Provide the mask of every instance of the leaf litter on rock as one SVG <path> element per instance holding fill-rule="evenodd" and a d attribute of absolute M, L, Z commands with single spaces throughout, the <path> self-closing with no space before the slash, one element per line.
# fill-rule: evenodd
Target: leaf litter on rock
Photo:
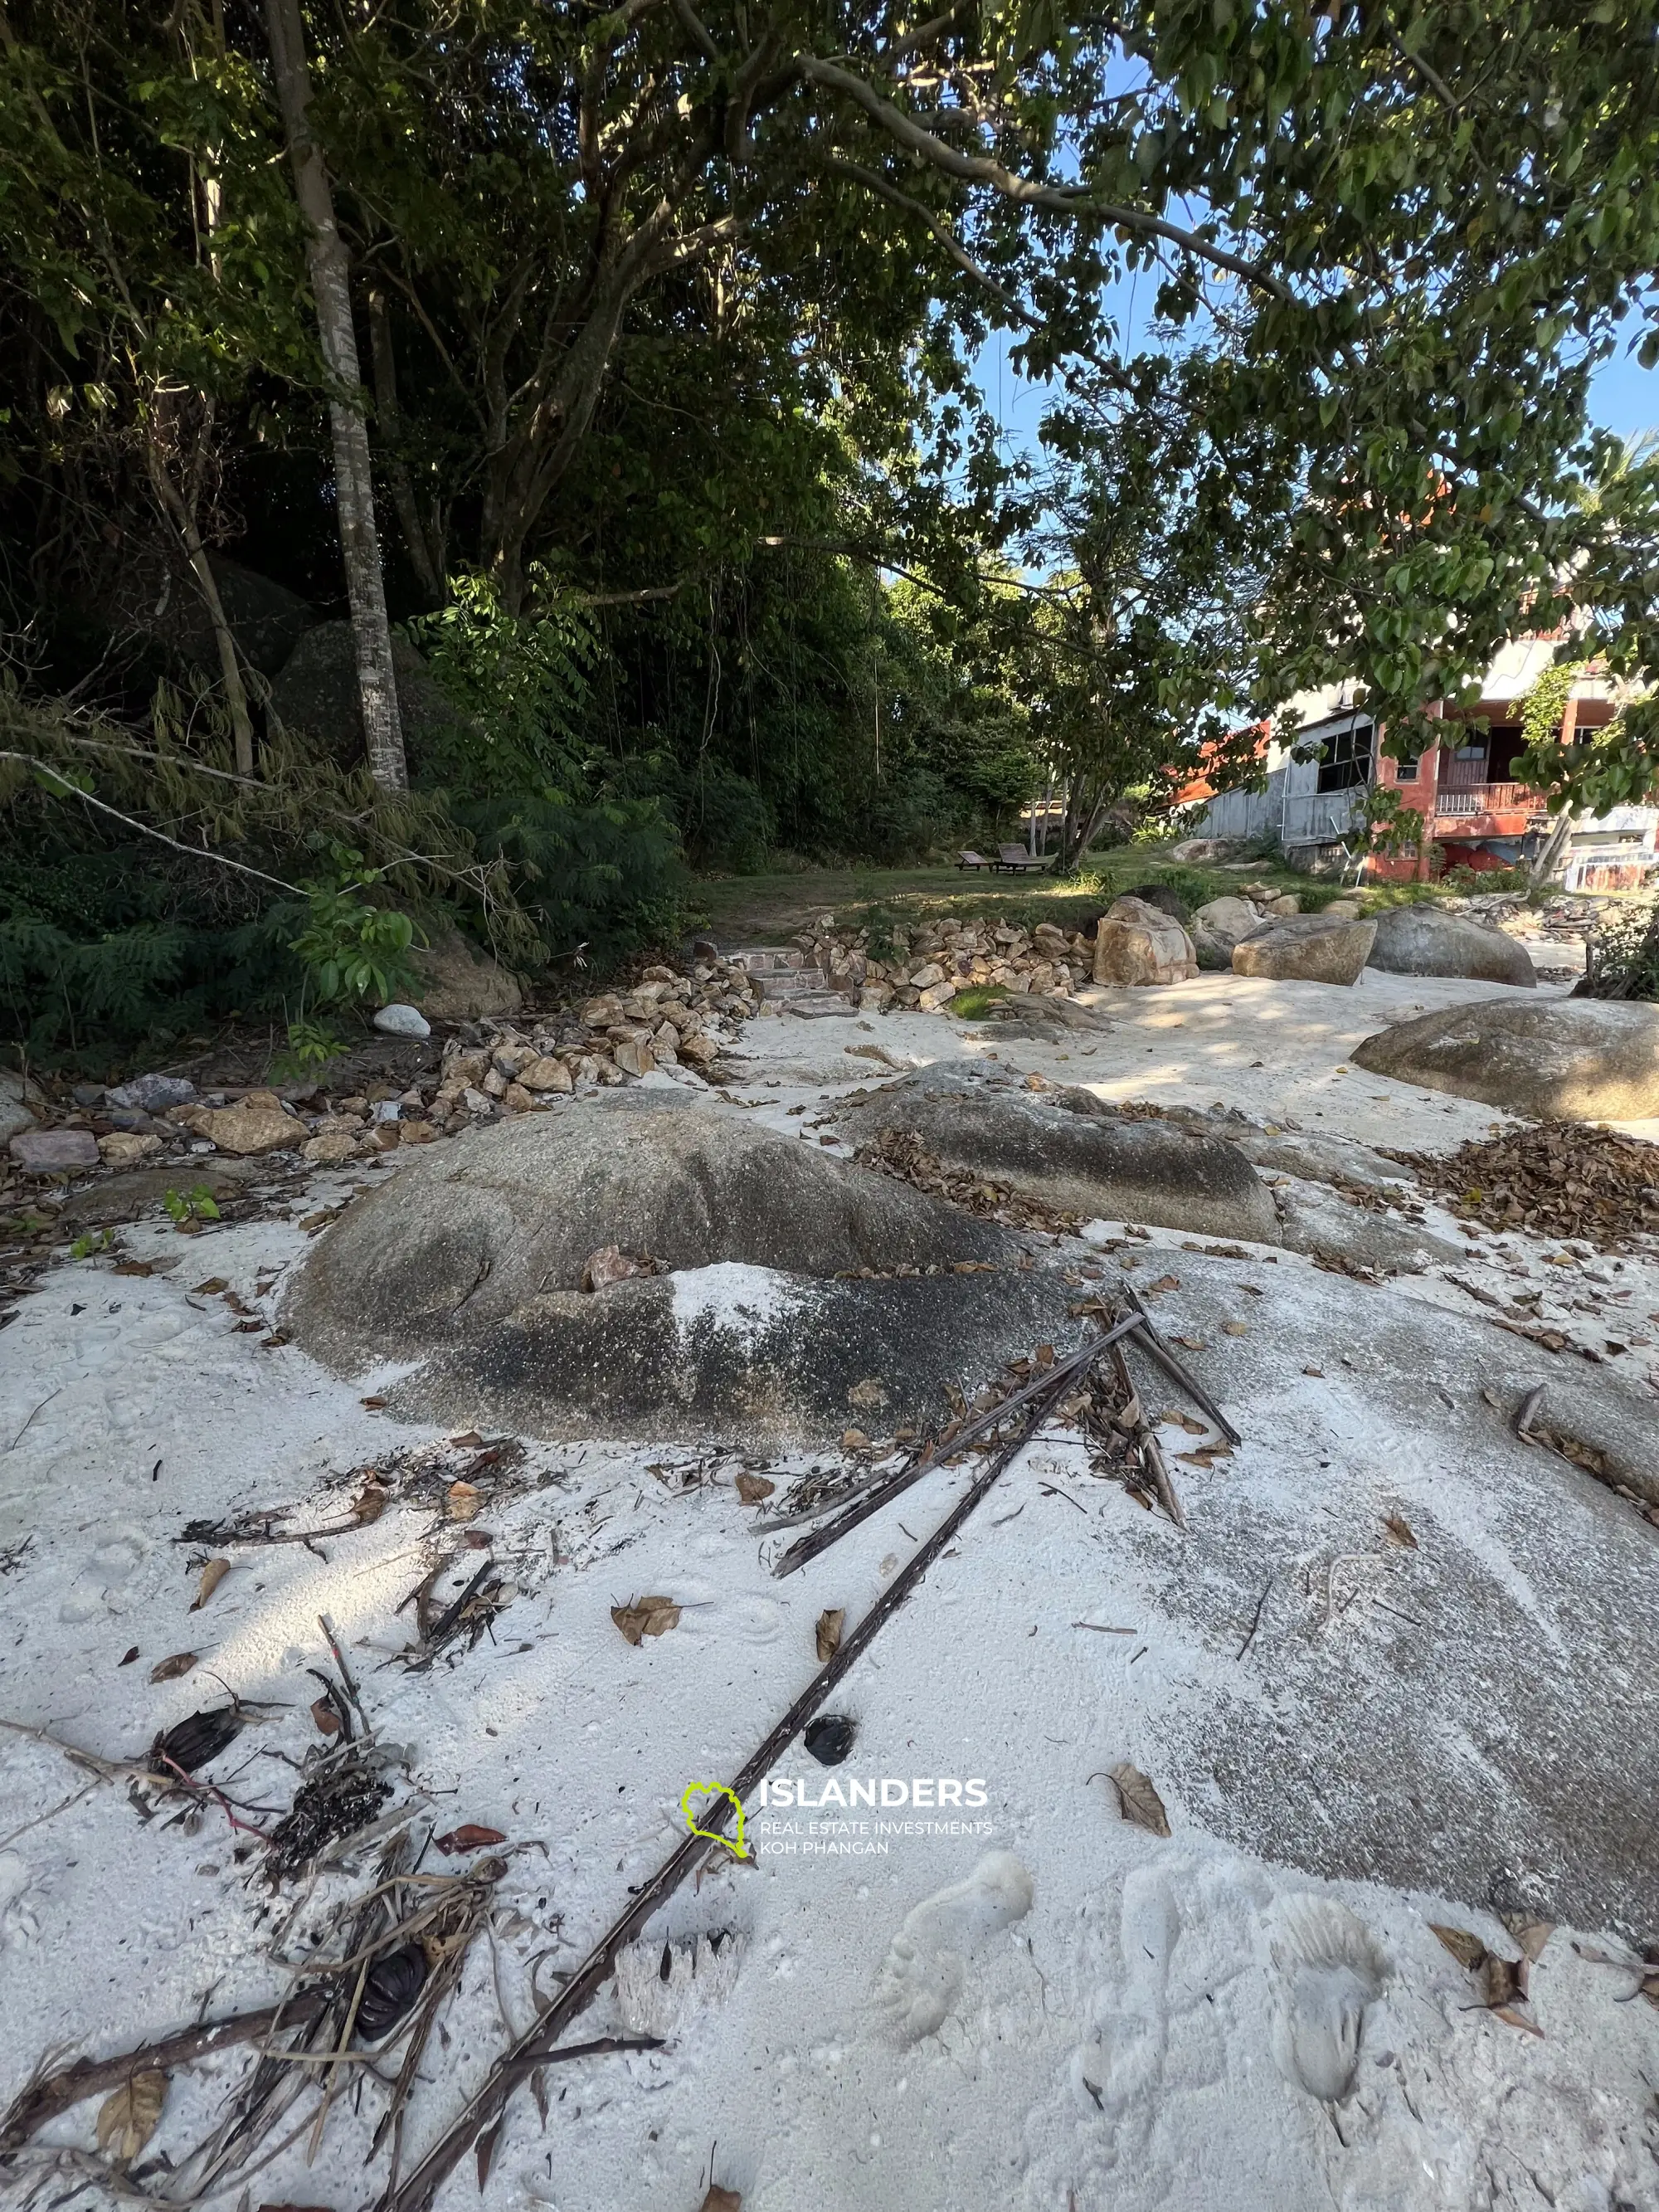
<path fill-rule="evenodd" d="M 1431 1929 L 1443 1946 L 1474 1978 L 1480 2001 L 1475 2009 L 1487 2009 L 1508 2025 L 1540 2038 L 1543 2033 L 1533 2014 L 1528 1992 L 1533 1954 L 1511 1962 L 1491 1952 L 1480 1936 L 1455 1926 L 1430 1923 Z M 1547 1938 L 1548 1924 L 1535 1922 L 1528 1926 L 1544 1928 L 1544 1941 Z"/>

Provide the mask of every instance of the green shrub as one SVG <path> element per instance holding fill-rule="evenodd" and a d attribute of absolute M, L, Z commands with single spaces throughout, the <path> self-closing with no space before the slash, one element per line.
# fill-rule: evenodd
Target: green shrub
<path fill-rule="evenodd" d="M 950 1003 L 949 1011 L 953 1017 L 969 1021 L 983 1020 L 994 1005 L 1010 995 L 1007 987 L 996 984 L 975 986 L 957 994 Z"/>
<path fill-rule="evenodd" d="M 1633 902 L 1600 920 L 1588 940 L 1586 996 L 1659 1002 L 1659 899 Z"/>

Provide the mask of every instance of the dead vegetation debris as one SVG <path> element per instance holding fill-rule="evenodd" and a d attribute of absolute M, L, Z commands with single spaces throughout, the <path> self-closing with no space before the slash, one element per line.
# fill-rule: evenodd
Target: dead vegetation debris
<path fill-rule="evenodd" d="M 1444 1196 L 1451 1212 L 1498 1231 L 1525 1229 L 1539 1235 L 1584 1241 L 1607 1250 L 1626 1249 L 1636 1237 L 1659 1232 L 1659 1146 L 1602 1127 L 1571 1121 L 1547 1121 L 1466 1143 L 1450 1156 L 1395 1153 L 1389 1155 L 1413 1169 L 1425 1185 Z"/>
<path fill-rule="evenodd" d="M 1079 1235 L 1084 1218 L 1074 1211 L 1054 1207 L 975 1171 L 950 1166 L 929 1152 L 914 1133 L 893 1129 L 883 1131 L 857 1151 L 858 1164 L 956 1205 L 965 1211 L 1013 1228 L 1039 1230 L 1058 1235 Z"/>
<path fill-rule="evenodd" d="M 373 1525 L 392 1504 L 436 1511 L 448 1521 L 473 1519 L 483 1503 L 506 1502 L 560 1479 L 532 1468 L 525 1444 L 509 1437 L 489 1438 L 471 1431 L 457 1437 L 397 1449 L 333 1479 L 329 1488 L 344 1499 L 344 1511 L 319 1525 L 284 1527 L 311 1510 L 299 1502 L 252 1508 L 217 1520 L 195 1518 L 185 1524 L 173 1540 L 181 1544 L 235 1547 L 296 1543 L 313 1549 L 320 1540 L 341 1538 Z M 230 1562 L 217 1562 L 223 1572 Z"/>

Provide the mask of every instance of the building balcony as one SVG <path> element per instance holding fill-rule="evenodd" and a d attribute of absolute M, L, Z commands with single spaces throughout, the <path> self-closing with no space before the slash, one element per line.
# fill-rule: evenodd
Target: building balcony
<path fill-rule="evenodd" d="M 1443 783 L 1435 795 L 1434 811 L 1437 816 L 1447 817 L 1531 813 L 1546 810 L 1544 797 L 1520 782 L 1506 781 L 1459 786 Z"/>

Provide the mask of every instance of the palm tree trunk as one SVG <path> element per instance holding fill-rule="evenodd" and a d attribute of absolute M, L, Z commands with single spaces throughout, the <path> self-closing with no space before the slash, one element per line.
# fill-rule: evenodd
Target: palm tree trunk
<path fill-rule="evenodd" d="M 330 398 L 338 520 L 354 635 L 367 755 L 374 781 L 384 790 L 403 790 L 408 780 L 374 514 L 373 477 L 349 291 L 347 254 L 336 223 L 327 169 L 307 118 L 310 89 L 299 0 L 266 0 L 266 16 L 276 87 L 289 145 L 296 197 L 309 228 L 307 256 L 324 358 L 336 387 Z"/>

